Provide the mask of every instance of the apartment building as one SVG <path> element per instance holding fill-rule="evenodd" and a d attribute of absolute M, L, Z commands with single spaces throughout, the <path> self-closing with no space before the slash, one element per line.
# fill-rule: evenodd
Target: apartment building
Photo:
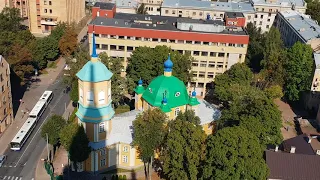
<path fill-rule="evenodd" d="M 209 1 L 187 0 L 182 1 L 178 0 L 164 0 L 161 7 L 161 16 L 182 17 L 186 17 L 194 19 L 205 19 L 209 16 L 214 20 L 223 20 L 226 12 L 236 12 L 243 13 L 246 19 L 246 23 L 254 21 L 254 17 L 255 13 L 254 9 L 250 3 L 246 2 L 215 2 Z"/>
<path fill-rule="evenodd" d="M 251 3 L 254 8 L 256 13 L 255 12 L 254 22 L 253 22 L 256 26 L 261 28 L 263 32 L 268 31 L 273 24 L 276 16 L 278 12 L 283 12 L 293 10 L 303 14 L 305 14 L 307 7 L 307 5 L 304 0 L 250 0 Z"/>
<path fill-rule="evenodd" d="M 98 15 L 88 26 L 88 32 L 91 36 L 92 32 L 95 31 L 97 52 L 105 52 L 112 57 L 123 57 L 125 60 L 124 66 L 127 67 L 127 60 L 135 49 L 140 46 L 154 47 L 158 45 L 165 45 L 181 53 L 191 52 L 191 55 L 196 59 L 192 64 L 193 77 L 194 81 L 189 84 L 188 88 L 196 87 L 197 94 L 204 96 L 206 84 L 214 81 L 215 76 L 221 74 L 228 69 L 234 64 L 238 62 L 244 62 L 249 40 L 248 34 L 240 27 L 226 27 L 222 21 L 206 20 L 208 21 L 185 18 L 180 18 L 174 17 L 133 14 L 116 13 L 113 18 L 99 17 Z M 89 38 L 89 43 L 92 43 L 91 38 Z"/>
<path fill-rule="evenodd" d="M 9 7 L 14 7 L 20 10 L 21 17 L 27 19 L 28 17 L 28 5 L 29 1 L 27 0 L 10 0 L 13 2 L 10 4 L 13 4 Z"/>
<path fill-rule="evenodd" d="M 144 4 L 146 9 L 147 14 L 152 15 L 160 15 L 161 9 L 161 5 L 163 1 L 164 0 L 139 0 L 139 7 L 142 4 Z"/>
<path fill-rule="evenodd" d="M 29 12 L 28 10 L 29 26 L 31 33 L 49 34 L 54 27 L 60 22 L 73 23 L 73 22 L 78 23 L 85 15 L 85 1 L 81 0 L 29 0 Z"/>
<path fill-rule="evenodd" d="M 12 100 L 11 93 L 10 72 L 10 68 L 8 63 L 4 58 L 4 57 L 0 55 L 0 86 L 1 90 L 0 97 L 1 102 L 0 103 L 0 134 L 4 132 L 7 127 L 13 122 Z"/>

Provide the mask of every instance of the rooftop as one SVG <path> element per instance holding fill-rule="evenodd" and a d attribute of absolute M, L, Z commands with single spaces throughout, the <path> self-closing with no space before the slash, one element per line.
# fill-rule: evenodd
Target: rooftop
<path fill-rule="evenodd" d="M 192 9 L 196 9 L 207 10 L 214 11 L 212 10 L 231 12 L 254 12 L 254 9 L 250 3 L 246 2 L 214 2 L 208 1 L 188 0 L 182 0 L 184 1 L 178 0 L 164 0 L 162 6 L 163 7 L 173 8 Z"/>
<path fill-rule="evenodd" d="M 174 31 L 182 31 L 186 32 L 185 30 L 181 30 L 177 28 L 177 22 L 179 23 L 183 22 L 184 23 L 190 23 L 202 25 L 212 25 L 211 28 L 221 26 L 219 27 L 223 29 L 219 32 L 197 31 L 193 30 L 193 32 L 211 33 L 232 34 L 243 35 L 247 35 L 245 31 L 241 28 L 228 29 L 222 28 L 221 21 L 207 20 L 198 20 L 187 18 L 160 16 L 151 15 L 135 14 L 117 13 L 113 19 L 111 18 L 97 17 L 89 23 L 98 26 L 108 26 L 128 28 L 149 29 L 157 30 Z M 194 25 L 194 29 L 196 29 Z"/>
<path fill-rule="evenodd" d="M 280 13 L 286 20 L 290 25 L 304 40 L 306 42 L 309 40 L 313 39 L 318 38 L 320 37 L 320 27 L 316 21 L 310 18 L 310 16 L 294 11 L 282 11 L 284 12 L 280 12 Z"/>
<path fill-rule="evenodd" d="M 244 17 L 243 13 L 239 12 L 227 12 L 225 13 L 226 17 L 231 18 Z"/>
<path fill-rule="evenodd" d="M 136 8 L 138 5 L 138 0 L 87 0 L 87 1 L 92 3 L 96 2 L 96 4 L 99 3 L 104 3 L 113 4 L 113 5 L 115 4 L 117 8 Z M 94 6 L 97 7 L 99 6 Z"/>
<path fill-rule="evenodd" d="M 315 153 L 310 143 L 308 143 L 309 139 L 309 137 L 307 135 L 303 134 L 298 136 L 297 136 L 293 138 L 286 140 L 282 143 L 283 147 L 285 152 L 290 152 L 290 150 L 292 146 L 296 147 L 295 153 L 298 154 L 304 154 L 311 155 L 315 155 Z M 317 140 L 315 139 L 311 140 L 313 141 Z"/>
<path fill-rule="evenodd" d="M 114 8 L 115 4 L 113 3 L 98 2 L 97 1 L 94 5 L 94 7 L 99 7 L 100 9 L 111 10 Z"/>
<path fill-rule="evenodd" d="M 269 179 L 273 179 L 294 180 L 315 180 L 319 179 L 320 175 L 320 155 L 307 155 L 303 154 L 287 153 L 270 151 L 266 151 L 266 161 L 270 171 Z"/>
<path fill-rule="evenodd" d="M 267 0 L 249 0 L 253 3 L 251 4 L 258 5 L 264 5 L 281 6 L 289 6 L 291 7 L 294 3 L 296 7 L 301 7 L 305 6 L 305 4 L 304 0 L 276 0 L 272 2 L 271 2 Z"/>
<path fill-rule="evenodd" d="M 320 54 L 318 53 L 314 53 L 314 57 L 315 65 L 317 69 L 320 69 Z"/>

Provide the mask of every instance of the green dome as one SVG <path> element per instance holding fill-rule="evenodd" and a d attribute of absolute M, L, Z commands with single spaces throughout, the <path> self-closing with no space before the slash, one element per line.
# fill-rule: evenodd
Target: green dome
<path fill-rule="evenodd" d="M 166 94 L 167 104 L 166 106 L 168 106 L 172 108 L 188 104 L 189 100 L 188 92 L 184 83 L 176 77 L 172 76 L 166 77 L 168 76 L 161 75 L 154 79 L 149 85 L 146 89 L 142 96 L 142 98 L 150 104 L 155 107 L 160 107 L 165 94 Z"/>

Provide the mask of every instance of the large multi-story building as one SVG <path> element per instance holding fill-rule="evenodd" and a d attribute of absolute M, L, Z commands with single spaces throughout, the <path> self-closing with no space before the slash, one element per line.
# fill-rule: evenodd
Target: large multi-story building
<path fill-rule="evenodd" d="M 304 0 L 250 0 L 255 10 L 254 24 L 262 29 L 262 31 L 267 31 L 270 29 L 274 22 L 276 16 L 278 12 L 283 12 L 292 10 L 305 14 L 307 7 L 307 5 Z"/>
<path fill-rule="evenodd" d="M 28 13 L 29 23 L 29 28 L 32 34 L 33 33 L 49 34 L 54 27 L 60 22 L 73 23 L 73 22 L 78 23 L 85 15 L 85 1 L 81 0 L 54 0 L 56 1 L 50 0 L 29 0 L 29 9 Z"/>
<path fill-rule="evenodd" d="M 0 55 L 0 86 L 1 90 L 0 97 L 0 134 L 5 131 L 6 128 L 11 124 L 12 124 L 14 117 L 13 119 L 12 100 L 11 90 L 10 73 L 10 68 L 8 63 L 4 58 L 4 57 Z"/>
<path fill-rule="evenodd" d="M 24 18 L 28 18 L 28 5 L 29 1 L 27 0 L 12 0 L 12 7 L 14 7 L 20 10 L 21 17 Z"/>
<path fill-rule="evenodd" d="M 223 20 L 226 12 L 234 12 L 243 13 L 246 19 L 246 23 L 253 22 L 255 11 L 251 4 L 247 2 L 215 2 L 209 1 L 187 0 L 180 1 L 178 0 L 164 0 L 161 7 L 161 16 L 182 17 L 186 17 L 194 19 L 207 19 L 209 15 L 213 20 Z"/>
<path fill-rule="evenodd" d="M 0 12 L 6 7 L 10 7 L 13 5 L 11 3 L 13 2 L 10 0 L 0 0 Z"/>
<path fill-rule="evenodd" d="M 160 15 L 161 9 L 161 7 L 163 0 L 139 0 L 139 5 L 140 5 L 144 4 L 146 9 L 146 13 L 150 15 Z"/>
<path fill-rule="evenodd" d="M 137 14 L 132 14 L 116 13 L 113 18 L 109 18 L 97 16 L 88 26 L 88 33 L 91 35 L 94 30 L 97 37 L 96 45 L 98 53 L 105 52 L 112 57 L 121 57 L 125 59 L 125 69 L 127 65 L 127 60 L 135 49 L 140 46 L 147 46 L 153 48 L 159 45 L 165 45 L 176 51 L 183 53 L 190 52 L 195 59 L 192 65 L 193 77 L 194 81 L 189 84 L 189 88 L 196 87 L 197 94 L 203 97 L 205 93 L 206 84 L 212 82 L 215 76 L 222 73 L 228 69 L 234 64 L 240 62 L 244 62 L 249 40 L 248 34 L 244 31 L 242 27 L 226 27 L 222 21 L 206 20 L 208 21 L 186 18 L 182 18 L 162 16 L 157 16 Z M 89 43 L 92 44 L 91 37 Z"/>

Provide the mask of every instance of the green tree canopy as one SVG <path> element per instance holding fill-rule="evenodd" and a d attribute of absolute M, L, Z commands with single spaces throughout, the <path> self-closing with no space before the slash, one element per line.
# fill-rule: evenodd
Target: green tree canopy
<path fill-rule="evenodd" d="M 78 44 L 77 33 L 76 33 L 74 28 L 70 26 L 68 26 L 65 31 L 63 35 L 59 40 L 59 49 L 62 55 L 63 54 L 65 56 L 70 56 L 76 49 Z"/>
<path fill-rule="evenodd" d="M 166 175 L 168 179 L 175 179 L 194 180 L 198 179 L 198 176 L 200 163 L 204 156 L 205 144 L 204 144 L 206 136 L 200 124 L 200 118 L 195 115 L 193 111 L 187 111 L 184 113 L 179 113 L 176 119 L 169 122 L 168 127 L 168 134 L 165 141 L 163 149 L 161 153 L 162 155 L 161 159 L 164 161 L 163 170 Z"/>
<path fill-rule="evenodd" d="M 78 84 L 78 80 L 73 80 L 72 84 L 72 88 L 70 94 L 70 99 L 74 102 L 78 102 L 79 100 L 79 93 Z"/>
<path fill-rule="evenodd" d="M 70 151 L 71 144 L 73 143 L 73 140 L 77 133 L 78 129 L 79 128 L 77 123 L 71 123 L 69 124 L 62 129 L 60 133 L 60 140 L 63 147 L 68 151 Z"/>
<path fill-rule="evenodd" d="M 300 42 L 296 42 L 288 51 L 288 60 L 285 65 L 286 72 L 285 95 L 289 101 L 296 101 L 300 99 L 301 92 L 305 91 L 310 90 L 311 86 L 313 72 L 314 64 L 313 55 L 313 51 L 310 45 L 303 44 Z"/>
<path fill-rule="evenodd" d="M 248 130 L 254 134 L 259 140 L 262 147 L 265 147 L 270 144 L 278 145 L 282 140 L 282 136 L 280 130 L 281 126 L 281 114 L 277 107 L 273 102 L 273 101 L 266 96 L 263 91 L 254 87 L 246 86 L 240 86 L 236 88 L 238 91 L 238 95 L 236 99 L 230 105 L 230 106 L 222 111 L 222 116 L 218 122 L 219 128 L 223 127 L 234 126 L 240 126 Z"/>
<path fill-rule="evenodd" d="M 233 88 L 232 87 L 236 84 L 244 85 L 245 86 L 249 86 L 253 79 L 253 75 L 252 71 L 244 64 L 242 63 L 238 63 L 234 65 L 230 68 L 230 69 L 224 72 L 223 74 L 219 75 L 215 78 L 215 82 L 214 93 L 215 94 L 217 99 L 224 102 L 230 101 L 234 98 L 234 94 L 232 93 L 231 93 Z"/>
<path fill-rule="evenodd" d="M 21 24 L 20 24 L 23 19 L 21 18 L 20 14 L 20 10 L 16 8 L 13 8 L 5 7 L 0 14 L 0 31 L 9 31 L 16 32 L 20 30 L 21 30 Z"/>
<path fill-rule="evenodd" d="M 164 68 L 163 66 L 165 61 L 168 57 L 168 54 L 171 53 L 171 59 L 174 64 L 173 69 L 173 75 L 181 80 L 186 83 L 191 80 L 191 72 L 190 74 L 191 67 L 191 63 L 193 59 L 190 53 L 182 54 L 177 51 L 172 51 L 169 47 L 165 46 L 157 46 L 153 49 L 154 48 L 146 47 L 139 47 L 134 50 L 129 60 L 127 71 L 127 76 L 131 78 L 136 84 L 140 78 L 144 80 L 142 81 L 147 85 L 156 77 L 163 74 Z"/>
<path fill-rule="evenodd" d="M 91 149 L 89 146 L 89 141 L 84 129 L 83 126 L 78 126 L 76 134 L 72 137 L 72 141 L 69 147 L 70 160 L 74 162 L 82 162 L 88 159 Z"/>
<path fill-rule="evenodd" d="M 257 137 L 252 134 L 244 128 L 238 127 L 229 127 L 218 131 L 215 135 L 209 135 L 207 141 L 207 147 L 205 161 L 203 167 L 203 179 L 221 179 L 232 180 L 255 179 L 266 179 L 268 175 L 268 168 L 263 158 L 263 151 L 260 146 Z"/>
<path fill-rule="evenodd" d="M 62 116 L 56 115 L 52 115 L 43 126 L 41 130 L 41 136 L 46 139 L 46 134 L 48 134 L 49 143 L 53 145 L 55 145 L 57 144 L 60 137 L 60 133 L 62 129 L 66 126 L 66 121 Z"/>
<path fill-rule="evenodd" d="M 125 78 L 121 76 L 121 74 L 124 68 L 123 63 L 123 59 L 121 58 L 114 58 L 108 57 L 108 55 L 104 52 L 99 54 L 99 57 L 102 63 L 104 63 L 107 67 L 113 74 L 112 78 L 111 79 L 111 88 L 112 96 L 111 96 L 113 104 L 114 104 L 116 108 L 119 104 L 123 102 L 125 93 L 127 92 L 126 82 Z"/>
<path fill-rule="evenodd" d="M 140 157 L 144 163 L 146 172 L 146 174 L 149 178 L 150 173 L 148 168 L 146 168 L 146 163 L 148 163 L 148 167 L 149 167 L 155 152 L 160 146 L 163 141 L 165 134 L 164 124 L 167 118 L 166 115 L 159 109 L 158 108 L 151 110 L 149 109 L 138 115 L 133 123 L 134 134 L 133 145 L 136 146 Z"/>
<path fill-rule="evenodd" d="M 320 2 L 317 0 L 308 0 L 306 1 L 307 3 L 307 9 L 306 14 L 310 15 L 312 19 L 317 20 L 315 21 L 320 22 Z"/>

